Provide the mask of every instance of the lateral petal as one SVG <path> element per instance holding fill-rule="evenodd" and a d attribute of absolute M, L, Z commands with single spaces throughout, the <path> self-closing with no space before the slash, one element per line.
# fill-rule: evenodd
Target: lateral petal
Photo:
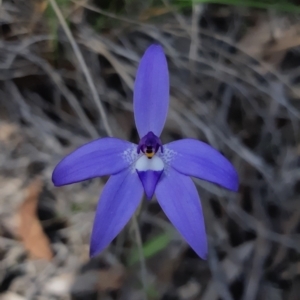
<path fill-rule="evenodd" d="M 164 52 L 161 46 L 157 45 L 151 45 L 146 51 L 140 62 L 136 76 L 134 88 L 134 116 L 136 125 L 140 138 L 144 137 L 148 132 L 152 131 L 155 135 L 159 137 L 161 133 L 166 120 L 169 104 L 169 76 L 167 62 Z"/>
<path fill-rule="evenodd" d="M 170 165 L 179 172 L 183 174 L 196 177 L 217 184 L 230 190 L 237 191 L 239 183 L 237 172 L 231 163 L 218 151 L 206 143 L 193 139 L 183 139 L 164 145 L 164 153 L 163 155 Z"/>
<path fill-rule="evenodd" d="M 52 175 L 52 180 L 55 186 L 61 186 L 101 176 L 115 174 L 126 168 L 137 159 L 137 146 L 129 142 L 115 138 L 108 137 L 95 140 L 82 146 L 64 158 L 55 168 Z"/>
<path fill-rule="evenodd" d="M 94 256 L 103 250 L 117 235 L 123 228 L 129 220 L 138 206 L 143 195 L 143 187 L 136 172 L 130 168 L 110 177 L 103 190 L 97 208 L 90 243 L 90 255 Z"/>
<path fill-rule="evenodd" d="M 162 176 L 161 180 L 158 182 L 155 194 L 160 205 L 166 215 L 191 247 L 201 258 L 206 259 L 207 251 L 207 241 L 205 229 L 205 225 L 200 200 L 195 186 L 191 179 L 187 176 L 181 174 L 170 167 Z"/>

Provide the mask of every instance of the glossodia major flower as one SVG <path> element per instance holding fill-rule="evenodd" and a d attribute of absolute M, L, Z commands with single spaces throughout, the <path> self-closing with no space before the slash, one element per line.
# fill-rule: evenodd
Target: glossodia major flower
<path fill-rule="evenodd" d="M 57 187 L 105 175 L 111 175 L 102 192 L 97 208 L 90 243 L 90 255 L 94 256 L 104 249 L 117 235 L 129 220 L 139 205 L 144 193 L 149 200 L 154 194 L 166 215 L 193 249 L 201 258 L 205 258 L 207 254 L 207 241 L 203 216 L 200 200 L 195 185 L 189 176 L 196 177 L 217 184 L 230 190 L 236 191 L 238 187 L 238 179 L 237 172 L 229 161 L 216 150 L 207 144 L 193 139 L 183 139 L 163 145 L 159 138 L 166 120 L 169 103 L 169 78 L 167 62 L 162 48 L 158 45 L 152 45 L 146 51 L 139 64 L 134 87 L 134 113 L 135 121 L 140 140 L 138 145 L 112 137 L 101 138 L 84 145 L 63 159 L 56 167 L 53 173 L 53 182 Z"/>

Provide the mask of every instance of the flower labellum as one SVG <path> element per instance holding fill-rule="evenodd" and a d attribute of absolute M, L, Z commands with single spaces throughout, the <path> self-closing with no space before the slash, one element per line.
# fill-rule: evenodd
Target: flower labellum
<path fill-rule="evenodd" d="M 158 45 L 151 45 L 146 51 L 140 62 L 137 72 L 134 88 L 134 114 L 136 126 L 141 140 L 138 145 L 115 138 L 101 138 L 82 146 L 66 157 L 56 166 L 52 177 L 53 183 L 57 186 L 65 185 L 104 175 L 111 175 L 104 188 L 97 206 L 91 238 L 90 249 L 90 255 L 94 256 L 103 250 L 117 235 L 127 223 L 140 203 L 144 192 L 149 200 L 154 194 L 166 215 L 193 249 L 201 258 L 205 259 L 207 254 L 207 241 L 201 204 L 197 190 L 190 176 L 214 183 L 233 191 L 238 190 L 238 175 L 231 163 L 219 152 L 207 144 L 194 139 L 183 139 L 163 145 L 159 137 L 166 121 L 169 103 L 169 78 L 167 62 L 162 47 Z"/>

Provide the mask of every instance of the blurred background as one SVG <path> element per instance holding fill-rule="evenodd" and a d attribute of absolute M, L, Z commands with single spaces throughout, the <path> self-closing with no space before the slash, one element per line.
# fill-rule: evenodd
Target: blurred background
<path fill-rule="evenodd" d="M 0 8 L 0 300 L 44 299 L 165 300 L 300 300 L 300 295 L 300 79 L 300 1 L 221 0 L 217 1 L 155 0 L 2 0 Z M 209 260 L 203 261 L 190 249 L 164 215 L 155 199 L 143 202 L 136 222 L 131 222 L 100 256 L 89 261 L 89 240 L 96 204 L 107 177 L 55 189 L 51 181 L 51 174 L 58 161 L 77 147 L 95 138 L 107 136 L 108 125 L 114 136 L 138 142 L 132 111 L 132 91 L 137 65 L 145 49 L 154 42 L 159 43 L 164 47 L 169 64 L 171 92 L 168 119 L 161 138 L 163 143 L 187 137 L 203 140 L 219 150 L 235 165 L 240 177 L 239 193 L 232 193 L 208 183 L 195 181 L 200 194 L 206 222 L 209 244 Z"/>

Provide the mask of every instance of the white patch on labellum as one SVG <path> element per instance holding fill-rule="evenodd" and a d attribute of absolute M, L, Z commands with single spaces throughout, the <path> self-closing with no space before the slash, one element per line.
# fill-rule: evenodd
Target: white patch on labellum
<path fill-rule="evenodd" d="M 164 168 L 164 164 L 161 158 L 155 155 L 150 159 L 148 158 L 144 155 L 142 155 L 137 161 L 135 165 L 136 170 L 139 171 L 149 171 L 147 170 L 156 171 L 162 171 Z"/>

